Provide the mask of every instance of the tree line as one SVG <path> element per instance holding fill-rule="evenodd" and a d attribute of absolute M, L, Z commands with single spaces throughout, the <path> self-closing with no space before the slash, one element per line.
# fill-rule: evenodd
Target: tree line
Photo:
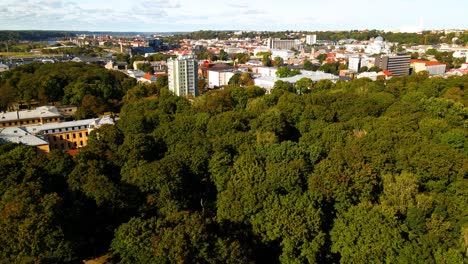
<path fill-rule="evenodd" d="M 109 71 L 98 65 L 71 62 L 50 64 L 34 63 L 23 65 L 12 70 L 3 73 L 0 80 L 0 109 L 5 110 L 12 102 L 19 102 L 27 105 L 35 101 L 41 104 L 48 104 L 56 102 L 75 105 L 79 107 L 76 118 L 80 119 L 85 118 L 94 117 L 106 111 L 119 112 L 122 98 L 130 88 L 134 87 L 137 82 L 133 79 L 128 77 L 123 73 L 115 71 Z"/>
<path fill-rule="evenodd" d="M 73 37 L 77 35 L 73 32 L 65 31 L 46 31 L 34 30 L 18 31 L 2 30 L 0 33 L 0 41 L 41 41 L 58 38 L 62 38 Z"/>

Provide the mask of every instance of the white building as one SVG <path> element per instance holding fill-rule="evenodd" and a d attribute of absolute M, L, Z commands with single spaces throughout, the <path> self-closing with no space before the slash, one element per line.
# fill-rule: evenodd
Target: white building
<path fill-rule="evenodd" d="M 252 71 L 260 76 L 265 77 L 272 77 L 276 76 L 276 74 L 277 68 L 269 67 L 255 67 L 257 68 L 253 68 Z"/>
<path fill-rule="evenodd" d="M 225 49 L 226 53 L 231 54 L 240 53 L 244 53 L 249 52 L 245 49 L 236 47 L 230 47 Z"/>
<path fill-rule="evenodd" d="M 420 72 L 421 71 L 428 71 L 430 77 L 431 76 L 437 75 L 441 75 L 445 74 L 446 66 L 446 64 L 441 63 L 434 61 L 413 60 L 411 60 L 411 66 L 416 73 Z"/>
<path fill-rule="evenodd" d="M 231 78 L 234 74 L 235 73 L 231 70 L 221 71 L 212 70 L 208 70 L 208 87 L 210 88 L 214 88 L 226 86 Z"/>
<path fill-rule="evenodd" d="M 360 67 L 364 67 L 365 66 L 369 68 L 373 67 L 374 65 L 375 67 L 375 59 L 376 58 L 372 57 L 363 56 L 361 59 L 360 63 Z"/>
<path fill-rule="evenodd" d="M 453 54 L 452 56 L 455 58 L 462 58 L 466 57 L 468 61 L 468 50 L 464 49 L 462 50 L 456 50 Z"/>
<path fill-rule="evenodd" d="M 349 62 L 348 69 L 350 70 L 354 70 L 352 71 L 358 72 L 360 68 L 360 64 L 361 60 L 359 57 L 350 57 L 348 61 Z"/>
<path fill-rule="evenodd" d="M 368 78 L 374 81 L 376 81 L 378 76 L 384 74 L 382 74 L 375 72 L 364 72 L 357 75 L 357 77 L 358 79 L 363 78 Z"/>
<path fill-rule="evenodd" d="M 285 62 L 289 61 L 287 60 L 295 57 L 293 56 L 295 56 L 293 51 L 289 50 L 271 49 L 271 56 L 273 60 L 275 58 L 278 57 L 282 58 Z"/>
<path fill-rule="evenodd" d="M 311 45 L 316 44 L 317 42 L 317 37 L 314 33 L 314 35 L 306 35 L 306 44 Z"/>
<path fill-rule="evenodd" d="M 296 48 L 300 45 L 300 41 L 295 39 L 281 39 L 277 38 L 275 39 L 269 38 L 267 41 L 267 47 L 270 49 L 287 49 Z"/>
<path fill-rule="evenodd" d="M 198 96 L 199 93 L 198 88 L 198 62 L 193 58 L 178 58 L 174 59 L 170 58 L 167 62 L 168 72 L 168 76 L 169 90 L 173 92 L 176 96 L 182 96 L 187 95 Z"/>
<path fill-rule="evenodd" d="M 265 76 L 259 77 L 254 80 L 255 85 L 265 89 L 269 94 L 276 81 L 281 80 L 289 83 L 294 84 L 299 80 L 303 78 L 307 78 L 312 80 L 313 82 L 317 82 L 321 80 L 327 79 L 333 81 L 339 80 L 339 77 L 332 74 L 321 72 L 323 71 L 308 71 L 302 70 L 301 74 L 291 77 L 282 78 L 271 76 Z"/>
<path fill-rule="evenodd" d="M 374 39 L 373 43 L 371 43 L 366 47 L 365 52 L 365 53 L 370 54 L 376 54 L 385 53 L 389 53 L 389 45 L 386 44 L 382 37 L 379 36 Z"/>

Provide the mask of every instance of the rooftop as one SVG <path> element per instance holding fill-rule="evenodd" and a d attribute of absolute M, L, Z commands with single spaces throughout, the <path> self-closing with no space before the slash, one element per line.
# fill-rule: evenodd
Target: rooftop
<path fill-rule="evenodd" d="M 298 75 L 290 77 L 282 78 L 271 76 L 266 76 L 255 78 L 257 79 L 267 81 L 272 81 L 274 82 L 280 80 L 287 82 L 294 83 L 303 78 L 308 78 L 312 80 L 313 81 L 317 81 L 325 79 L 332 80 L 337 80 L 340 78 L 339 77 L 332 74 L 326 73 L 319 71 L 306 71 L 304 70 Z"/>
<path fill-rule="evenodd" d="M 444 65 L 444 64 L 437 61 L 433 61 L 419 60 L 413 59 L 409 62 L 414 63 L 424 63 L 426 67 L 427 66 L 433 66 Z"/>
<path fill-rule="evenodd" d="M 41 118 L 60 117 L 60 114 L 55 106 L 41 106 L 43 107 L 39 107 L 34 110 L 17 111 L 13 112 L 0 112 L 0 122 L 5 121 L 7 122 L 10 121 L 29 119 Z"/>
<path fill-rule="evenodd" d="M 0 141 L 4 141 L 12 143 L 24 144 L 25 145 L 34 146 L 47 145 L 48 143 L 47 141 L 37 136 L 33 135 L 28 132 L 23 128 L 17 127 L 9 127 L 1 129 L 0 130 Z"/>

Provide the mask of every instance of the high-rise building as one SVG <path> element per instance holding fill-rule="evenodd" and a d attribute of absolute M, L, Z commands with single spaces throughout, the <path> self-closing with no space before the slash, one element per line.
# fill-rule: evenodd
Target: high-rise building
<path fill-rule="evenodd" d="M 349 58 L 348 69 L 357 72 L 359 71 L 361 65 L 361 61 L 360 57 L 351 57 Z"/>
<path fill-rule="evenodd" d="M 393 56 L 387 56 L 377 57 L 375 60 L 375 66 L 380 68 L 383 70 L 387 70 L 391 72 L 393 76 L 405 76 L 409 75 L 410 64 L 411 56 L 409 55 L 395 55 Z"/>
<path fill-rule="evenodd" d="M 175 95 L 180 96 L 191 95 L 195 97 L 199 95 L 198 86 L 198 63 L 196 59 L 192 58 L 176 58 L 174 59 L 170 58 L 167 62 L 168 72 L 168 76 L 169 90 L 173 92 Z"/>
<path fill-rule="evenodd" d="M 317 40 L 317 35 L 313 34 L 315 35 L 306 35 L 306 44 L 311 45 L 316 44 Z"/>

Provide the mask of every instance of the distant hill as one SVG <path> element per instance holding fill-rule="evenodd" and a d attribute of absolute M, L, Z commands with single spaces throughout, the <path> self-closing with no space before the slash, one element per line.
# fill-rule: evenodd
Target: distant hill
<path fill-rule="evenodd" d="M 15 41 L 22 41 L 26 40 L 33 41 L 47 40 L 51 39 L 69 37 L 73 37 L 77 35 L 70 31 L 41 31 L 37 30 L 17 31 L 4 30 L 0 32 L 0 41 L 14 40 Z"/>
<path fill-rule="evenodd" d="M 38 41 L 54 39 L 58 38 L 77 37 L 75 36 L 84 34 L 89 35 L 108 35 L 119 36 L 126 37 L 124 36 L 147 35 L 157 35 L 168 36 L 182 34 L 186 34 L 189 32 L 122 32 L 100 31 L 56 31 L 26 30 L 20 30 L 16 31 L 12 30 L 0 30 L 0 41 L 5 41 L 9 40 L 18 41 Z"/>

